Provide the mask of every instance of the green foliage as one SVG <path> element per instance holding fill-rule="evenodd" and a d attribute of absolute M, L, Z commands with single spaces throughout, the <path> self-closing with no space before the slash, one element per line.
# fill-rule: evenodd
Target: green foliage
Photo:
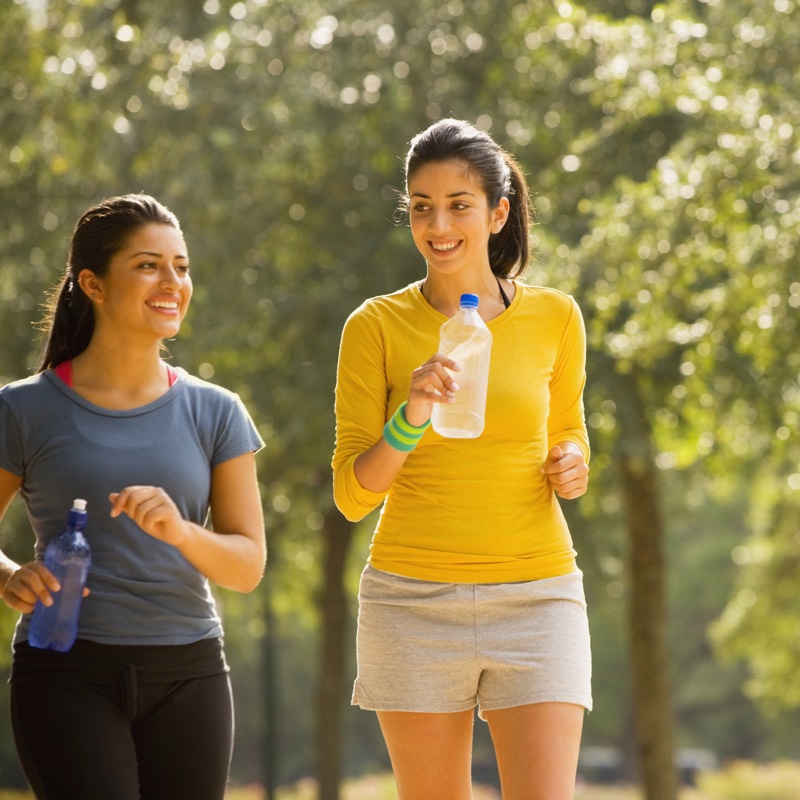
<path fill-rule="evenodd" d="M 800 660 L 798 629 L 800 617 L 800 602 L 796 588 L 798 571 L 800 567 L 800 531 L 797 499 L 785 496 L 761 509 L 764 514 L 752 536 L 733 550 L 733 559 L 743 568 L 735 593 L 711 632 L 722 654 L 731 659 L 745 659 L 752 673 L 744 688 L 769 715 L 785 709 L 800 707 L 800 680 L 797 667 Z M 763 495 L 769 496 L 780 479 L 768 473 L 756 482 L 768 481 L 770 485 L 763 488 Z"/>
<path fill-rule="evenodd" d="M 406 230 L 390 223 L 407 139 L 434 119 L 448 114 L 475 120 L 518 156 L 536 190 L 538 256 L 528 278 L 575 293 L 586 318 L 590 344 L 587 414 L 594 449 L 590 493 L 568 512 L 587 582 L 595 641 L 597 709 L 587 720 L 587 738 L 625 744 L 630 729 L 623 615 L 626 594 L 624 522 L 615 467 L 632 385 L 643 398 L 666 499 L 673 564 L 674 653 L 683 736 L 712 739 L 725 752 L 759 747 L 741 731 L 763 731 L 741 691 L 739 668 L 719 669 L 708 648 L 704 628 L 723 607 L 727 588 L 740 581 L 715 634 L 727 653 L 751 665 L 751 695 L 774 707 L 800 703 L 791 575 L 796 574 L 797 430 L 800 425 L 797 252 L 800 200 L 797 79 L 800 75 L 800 14 L 790 0 L 554 3 L 543 0 L 423 0 L 380 7 L 370 0 L 274 2 L 116 0 L 42 4 L 17 1 L 0 3 L 0 381 L 24 376 L 35 364 L 38 345 L 31 331 L 45 289 L 61 276 L 71 227 L 88 204 L 110 194 L 144 189 L 168 203 L 183 221 L 197 289 L 185 330 L 170 347 L 177 364 L 240 392 L 267 442 L 258 464 L 270 542 L 269 576 L 261 593 L 243 599 L 220 592 L 237 695 L 254 701 L 239 703 L 247 776 L 259 770 L 268 689 L 260 682 L 267 651 L 274 656 L 281 690 L 270 710 L 283 734 L 282 778 L 294 778 L 308 768 L 319 593 L 333 441 L 333 387 L 340 326 L 362 299 L 419 278 L 424 268 Z M 347 717 L 359 754 L 349 756 L 351 766 L 383 759 L 375 729 Z M 2 525 L 0 545 L 27 553 L 24 518 L 16 511 Z M 347 580 L 353 596 L 371 521 L 358 531 Z M 0 633 L 7 642 L 14 616 L 0 609 Z"/>
<path fill-rule="evenodd" d="M 762 765 L 749 762 L 736 762 L 722 772 L 704 774 L 699 777 L 698 786 L 703 800 L 795 800 L 800 789 L 800 763 L 785 761 Z"/>

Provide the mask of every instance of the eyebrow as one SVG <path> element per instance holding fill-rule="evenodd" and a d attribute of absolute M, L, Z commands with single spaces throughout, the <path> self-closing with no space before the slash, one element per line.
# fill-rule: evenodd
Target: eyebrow
<path fill-rule="evenodd" d="M 148 256 L 159 258 L 163 258 L 163 255 L 164 254 L 150 251 L 139 251 L 139 252 L 132 254 L 130 258 L 132 259 L 143 255 Z M 183 254 L 179 254 L 175 256 L 178 258 L 188 260 L 188 256 Z"/>
<path fill-rule="evenodd" d="M 463 190 L 447 195 L 447 198 L 453 198 L 465 195 L 472 196 L 476 194 Z M 410 197 L 419 197 L 427 199 L 430 199 L 430 196 L 421 192 L 414 192 Z"/>

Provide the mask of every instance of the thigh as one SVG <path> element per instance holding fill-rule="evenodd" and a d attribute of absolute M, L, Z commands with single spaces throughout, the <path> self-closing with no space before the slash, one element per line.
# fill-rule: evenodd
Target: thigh
<path fill-rule="evenodd" d="M 110 800 L 139 800 L 136 756 L 129 723 L 122 713 L 113 689 L 88 685 L 53 685 L 50 681 L 34 682 L 11 683 L 11 715 L 16 748 L 24 771 L 37 797 L 49 800 Z"/>
<path fill-rule="evenodd" d="M 471 754 L 474 711 L 470 710 L 452 713 L 378 712 L 378 717 L 390 757 L 400 800 L 416 800 L 420 798 L 435 798 L 439 800 L 468 800 L 472 797 L 471 782 Z"/>
<path fill-rule="evenodd" d="M 140 713 L 133 728 L 139 767 L 139 779 L 142 800 L 222 800 L 227 783 L 233 740 L 233 711 L 231 689 L 227 673 L 214 676 L 156 685 L 139 687 Z"/>
<path fill-rule="evenodd" d="M 495 749 L 504 800 L 573 800 L 584 713 L 583 706 L 565 703 L 542 703 L 484 712 L 489 725 Z"/>

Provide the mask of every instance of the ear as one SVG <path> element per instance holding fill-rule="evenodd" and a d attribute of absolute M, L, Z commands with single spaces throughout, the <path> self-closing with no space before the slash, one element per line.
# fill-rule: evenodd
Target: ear
<path fill-rule="evenodd" d="M 77 282 L 81 289 L 86 295 L 91 302 L 103 302 L 104 297 L 102 284 L 98 277 L 90 269 L 83 269 L 78 273 Z"/>
<path fill-rule="evenodd" d="M 496 234 L 500 232 L 504 226 L 508 218 L 510 209 L 510 204 L 507 197 L 502 197 L 499 201 L 497 206 L 492 210 L 490 226 L 491 233 Z"/>

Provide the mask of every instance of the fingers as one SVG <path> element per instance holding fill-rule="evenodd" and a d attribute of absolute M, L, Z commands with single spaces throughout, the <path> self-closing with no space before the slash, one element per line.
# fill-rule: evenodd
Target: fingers
<path fill-rule="evenodd" d="M 421 392 L 434 395 L 428 399 L 435 402 L 445 402 L 445 398 L 452 397 L 459 388 L 457 383 L 448 370 L 457 372 L 462 369 L 459 363 L 436 353 L 435 355 L 412 373 L 411 382 L 411 393 L 417 393 Z"/>
<path fill-rule="evenodd" d="M 572 451 L 565 452 L 557 446 L 551 449 L 541 470 L 546 476 L 551 486 L 558 496 L 567 499 L 573 499 L 585 493 L 588 487 L 588 478 L 589 468 L 580 454 Z"/>
<path fill-rule="evenodd" d="M 38 599 L 47 607 L 53 604 L 52 592 L 60 591 L 60 584 L 53 574 L 40 561 L 34 561 L 21 566 L 9 579 L 4 587 L 2 596 L 7 605 L 23 613 L 32 613 Z"/>
<path fill-rule="evenodd" d="M 422 425 L 430 419 L 433 403 L 452 403 L 459 386 L 451 373 L 461 371 L 461 365 L 454 360 L 437 353 L 412 373 L 408 399 L 406 408 L 408 422 L 414 425 Z"/>
<path fill-rule="evenodd" d="M 112 505 L 110 516 L 115 519 L 124 513 L 129 517 L 144 531 L 155 538 L 177 545 L 182 538 L 184 521 L 177 507 L 168 494 L 161 487 L 145 486 L 130 486 L 108 496 Z"/>

